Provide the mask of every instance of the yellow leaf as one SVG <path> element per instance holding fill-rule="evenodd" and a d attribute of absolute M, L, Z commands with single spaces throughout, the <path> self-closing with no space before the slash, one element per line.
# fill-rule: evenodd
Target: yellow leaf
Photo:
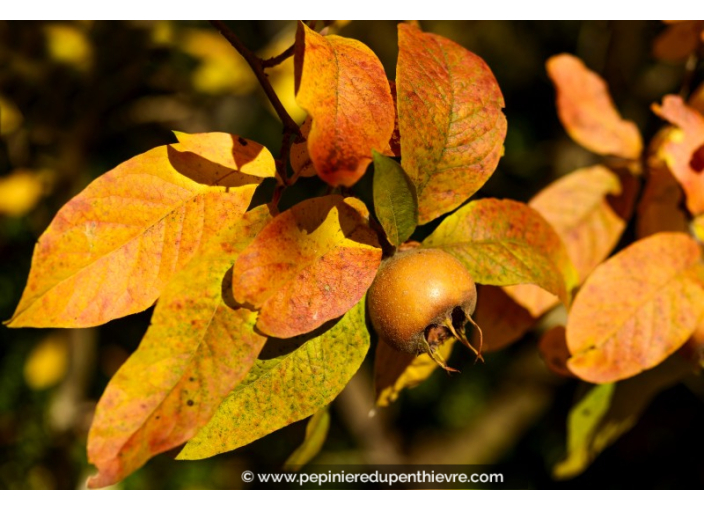
<path fill-rule="evenodd" d="M 15 313 L 8 323 L 10 327 L 88 327 L 143 310 L 151 306 L 172 277 L 189 262 L 198 249 L 215 239 L 222 226 L 238 221 L 246 210 L 257 186 L 265 176 L 274 176 L 275 168 L 273 158 L 266 148 L 254 142 L 223 133 L 182 135 L 183 143 L 155 148 L 120 165 L 97 179 L 62 208 L 39 240 L 34 253 L 28 283 Z"/>
<path fill-rule="evenodd" d="M 306 427 L 305 437 L 303 442 L 289 457 L 284 464 L 284 470 L 297 471 L 302 467 L 310 462 L 321 450 L 327 437 L 330 424 L 330 416 L 328 406 L 316 412 L 310 419 Z"/>
<path fill-rule="evenodd" d="M 13 132 L 22 124 L 23 120 L 22 114 L 13 102 L 6 98 L 0 95 L 0 136 L 4 136 Z"/>

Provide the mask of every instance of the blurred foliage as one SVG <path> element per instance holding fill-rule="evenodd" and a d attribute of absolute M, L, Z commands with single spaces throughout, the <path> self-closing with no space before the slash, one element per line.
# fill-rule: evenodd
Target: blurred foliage
<path fill-rule="evenodd" d="M 171 130 L 190 132 L 221 131 L 239 134 L 278 150 L 281 126 L 243 61 L 208 24 L 192 22 L 0 22 L 0 318 L 10 318 L 27 277 L 34 244 L 57 210 L 95 177 L 138 153 L 174 140 Z M 464 373 L 450 377 L 438 370 L 421 386 L 403 393 L 397 402 L 374 417 L 388 431 L 384 439 L 409 456 L 438 459 L 446 449 L 465 456 L 463 462 L 494 462 L 513 473 L 506 487 L 680 487 L 703 482 L 704 470 L 699 462 L 704 446 L 698 438 L 704 423 L 704 388 L 699 380 L 677 386 L 656 397 L 636 427 L 600 456 L 589 470 L 569 482 L 556 482 L 550 475 L 552 466 L 564 456 L 567 413 L 574 401 L 577 381 L 558 381 L 547 373 L 537 355 L 534 333 L 507 349 L 486 355 L 486 364 L 473 364 L 473 357 L 457 351 L 450 362 Z M 481 194 L 525 201 L 561 174 L 596 163 L 595 157 L 569 140 L 556 119 L 553 91 L 543 67 L 547 58 L 561 52 L 574 53 L 605 78 L 623 117 L 636 121 L 647 140 L 660 125 L 648 107 L 667 93 L 678 92 L 685 75 L 683 63 L 657 61 L 651 47 L 664 26 L 657 22 L 447 22 L 422 22 L 423 29 L 449 37 L 483 57 L 495 74 L 505 96 L 509 128 L 504 159 Z M 92 469 L 85 460 L 85 442 L 93 408 L 111 376 L 136 347 L 149 324 L 150 310 L 91 330 L 57 332 L 0 328 L 0 488 L 81 488 Z M 240 488 L 240 467 L 263 471 L 269 466 L 281 466 L 306 436 L 305 420 L 231 453 L 198 462 L 174 462 L 175 451 L 159 456 L 119 485 L 124 488 Z M 370 462 L 373 434 L 353 424 L 347 390 L 331 408 L 329 436 L 316 460 L 325 464 Z M 362 40 L 378 54 L 392 80 L 395 76 L 396 22 L 351 22 L 332 25 L 331 31 Z M 230 25 L 250 48 L 267 58 L 284 50 L 293 42 L 294 22 L 234 22 Z M 270 70 L 270 77 L 285 106 L 299 122 L 303 116 L 293 100 L 292 63 Z M 326 189 L 314 179 L 303 179 L 282 198 L 282 208 Z M 360 387 L 370 392 L 371 358 L 363 367 Z M 371 179 L 365 178 L 355 187 L 362 198 L 370 197 Z M 420 240 L 437 226 L 435 221 L 413 235 Z"/>

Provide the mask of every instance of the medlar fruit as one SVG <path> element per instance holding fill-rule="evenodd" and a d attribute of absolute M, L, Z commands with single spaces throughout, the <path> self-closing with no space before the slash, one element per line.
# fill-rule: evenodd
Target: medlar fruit
<path fill-rule="evenodd" d="M 452 255 L 437 249 L 414 249 L 397 253 L 383 262 L 368 293 L 368 306 L 371 322 L 380 339 L 399 351 L 411 354 L 427 353 L 441 366 L 449 371 L 456 371 L 447 366 L 437 350 L 447 340 L 454 337 L 468 347 L 481 359 L 481 329 L 479 350 L 472 346 L 465 335 L 465 326 L 468 321 L 478 327 L 471 318 L 476 306 L 477 295 L 474 280 L 464 266 Z"/>

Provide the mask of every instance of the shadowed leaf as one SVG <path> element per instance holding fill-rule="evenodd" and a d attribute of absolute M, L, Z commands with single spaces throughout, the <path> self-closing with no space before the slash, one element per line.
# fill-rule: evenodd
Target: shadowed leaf
<path fill-rule="evenodd" d="M 352 198 L 344 199 L 337 194 L 304 201 L 276 217 L 257 237 L 238 259 L 233 270 L 233 286 L 235 298 L 239 303 L 248 303 L 260 309 L 257 327 L 267 335 L 286 338 L 309 332 L 326 322 L 343 314 L 359 301 L 371 284 L 381 261 L 381 253 L 375 232 L 368 226 L 368 211 L 359 200 Z"/>
<path fill-rule="evenodd" d="M 288 458 L 284 464 L 283 469 L 290 471 L 297 471 L 316 457 L 321 450 L 326 440 L 330 424 L 330 416 L 328 408 L 326 407 L 317 411 L 310 419 L 306 427 L 305 437 L 303 442 Z"/>
<path fill-rule="evenodd" d="M 701 260 L 701 249 L 691 237 L 678 233 L 660 233 L 634 243 L 598 267 L 588 278 L 575 299 L 567 322 L 567 343 L 572 356 L 568 362 L 569 369 L 580 378 L 595 383 L 611 382 L 627 378 L 658 364 L 680 347 L 689 338 L 704 314 L 704 267 Z"/>
<path fill-rule="evenodd" d="M 298 140 L 291 146 L 290 153 L 290 163 L 295 175 L 299 177 L 312 177 L 316 175 L 316 171 L 310 158 L 308 150 L 308 138 L 312 122 L 312 119 L 309 115 L 300 127 L 301 133 L 306 139 L 305 141 Z"/>
<path fill-rule="evenodd" d="M 502 288 L 486 285 L 479 285 L 478 290 L 477 307 L 473 317 L 475 321 L 482 329 L 484 346 L 483 351 L 490 352 L 502 349 L 518 340 L 536 324 L 536 319 L 524 308 L 518 304 L 505 292 L 506 287 Z M 478 345 L 479 335 L 474 327 L 472 345 Z M 529 286 L 547 295 L 554 302 L 555 297 L 536 286 Z"/>
<path fill-rule="evenodd" d="M 666 27 L 664 31 L 656 38 L 653 44 L 653 53 L 656 58 L 676 62 L 684 61 L 688 56 L 696 51 L 702 43 L 701 34 L 704 27 L 704 22 L 700 21 L 683 21 L 681 22 L 672 24 Z"/>
<path fill-rule="evenodd" d="M 704 144 L 704 116 L 693 108 L 686 105 L 679 96 L 669 95 L 663 99 L 662 106 L 654 104 L 653 109 L 655 113 L 677 127 L 666 132 L 657 152 L 657 157 L 664 161 L 682 186 L 686 195 L 688 208 L 692 214 L 696 215 L 704 212 L 704 173 L 701 167 L 697 169 L 697 162 L 695 155 Z"/>
<path fill-rule="evenodd" d="M 456 208 L 481 188 L 495 170 L 502 154 L 507 125 L 502 111 L 504 100 L 496 80 L 488 66 L 481 58 L 446 38 L 423 32 L 413 25 L 399 24 L 399 51 L 396 82 L 402 160 L 404 169 L 417 187 L 420 224 L 424 224 Z"/>
<path fill-rule="evenodd" d="M 409 238 L 413 234 L 418 222 L 418 203 L 414 185 L 408 178 L 403 169 L 397 162 L 375 151 L 374 156 L 374 167 L 373 190 L 374 205 L 376 216 L 384 230 L 390 243 L 394 246 L 398 246 Z"/>
<path fill-rule="evenodd" d="M 540 338 L 538 346 L 540 354 L 549 369 L 556 374 L 565 377 L 574 377 L 567 367 L 567 361 L 570 355 L 566 342 L 565 330 L 564 326 L 555 326 L 549 330 Z"/>
<path fill-rule="evenodd" d="M 185 143 L 159 147 L 131 159 L 98 178 L 60 210 L 35 247 L 30 274 L 24 293 L 15 313 L 8 323 L 9 327 L 88 327 L 143 310 L 151 306 L 172 277 L 187 264 L 197 250 L 215 236 L 223 225 L 238 221 L 247 208 L 257 185 L 266 176 L 274 176 L 275 169 L 272 155 L 260 144 L 224 134 L 185 135 Z"/>
<path fill-rule="evenodd" d="M 395 111 L 388 80 L 382 65 L 374 53 L 362 43 L 356 40 L 333 35 L 324 37 L 300 22 L 296 38 L 296 101 L 313 119 L 307 144 L 310 157 L 320 178 L 332 186 L 352 186 L 363 176 L 372 158 L 372 149 L 382 152 L 386 149 L 394 129 Z"/>
<path fill-rule="evenodd" d="M 257 357 L 266 339 L 253 331 L 256 313 L 242 308 L 233 309 L 226 304 L 223 297 L 223 278 L 238 254 L 270 218 L 266 205 L 249 212 L 238 222 L 228 228 L 218 247 L 206 253 L 201 253 L 171 281 L 158 301 L 150 326 L 138 349 L 112 378 L 98 405 L 88 440 L 88 460 L 98 467 L 99 473 L 89 480 L 89 487 L 96 488 L 114 484 L 141 466 L 152 456 L 180 445 L 192 437 L 201 426 L 205 425 L 225 397 L 245 376 Z"/>
<path fill-rule="evenodd" d="M 648 160 L 645 188 L 638 204 L 636 230 L 638 238 L 644 238 L 659 232 L 687 232 L 687 216 L 684 210 L 684 195 L 680 184 L 669 169 L 667 164 L 658 157 L 657 153 L 661 144 L 669 139 L 672 127 L 667 127 L 658 132 L 651 143 Z"/>
<path fill-rule="evenodd" d="M 201 459 L 238 448 L 296 421 L 306 418 L 327 405 L 339 394 L 359 368 L 369 348 L 369 336 L 365 323 L 365 300 L 362 300 L 330 329 L 316 337 L 287 340 L 270 338 L 262 354 L 245 380 L 230 393 L 207 425 L 201 429 L 195 437 L 188 442 L 177 458 L 185 460 Z"/>
<path fill-rule="evenodd" d="M 557 107 L 558 115 L 564 127 L 573 140 L 589 150 L 599 154 L 617 156 L 628 159 L 636 159 L 640 156 L 643 146 L 641 136 L 636 125 L 630 121 L 623 120 L 613 103 L 604 81 L 595 73 L 589 70 L 580 59 L 568 54 L 562 54 L 550 58 L 546 63 L 548 74 L 555 86 L 557 93 Z"/>
<path fill-rule="evenodd" d="M 631 379 L 614 384 L 606 384 L 593 387 L 570 412 L 568 424 L 567 458 L 553 468 L 553 477 L 560 479 L 572 478 L 584 472 L 600 453 L 637 424 L 639 418 L 656 395 L 673 386 L 693 371 L 693 366 L 681 357 L 676 355 L 671 357 L 662 364 Z"/>
<path fill-rule="evenodd" d="M 425 247 L 440 248 L 457 257 L 468 269 L 477 283 L 500 286 L 533 283 L 556 295 L 564 302 L 569 302 L 569 291 L 577 284 L 577 276 L 563 243 L 550 225 L 534 210 L 524 204 L 510 200 L 483 199 L 471 202 L 445 219 L 423 243 Z"/>

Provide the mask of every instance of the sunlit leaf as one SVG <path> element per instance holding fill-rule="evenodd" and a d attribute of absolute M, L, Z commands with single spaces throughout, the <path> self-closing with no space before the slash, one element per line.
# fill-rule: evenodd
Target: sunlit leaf
<path fill-rule="evenodd" d="M 692 365 L 676 354 L 662 364 L 631 379 L 613 384 L 604 384 L 593 387 L 570 412 L 568 423 L 568 434 L 567 457 L 553 468 L 553 477 L 560 479 L 572 478 L 584 472 L 599 454 L 637 424 L 639 418 L 656 395 L 674 385 L 693 370 Z"/>
<path fill-rule="evenodd" d="M 427 354 L 422 354 L 417 356 L 400 352 L 394 349 L 381 340 L 377 346 L 375 357 L 374 372 L 376 399 L 376 405 L 382 407 L 387 406 L 396 401 L 402 390 L 415 387 L 427 379 L 439 365 Z M 449 359 L 456 338 L 452 338 L 442 344 L 438 351 L 442 359 Z"/>
<path fill-rule="evenodd" d="M 654 104 L 653 109 L 655 113 L 677 127 L 667 131 L 664 139 L 660 144 L 657 154 L 667 165 L 684 189 L 687 200 L 687 206 L 691 213 L 695 215 L 704 212 L 704 162 L 699 167 L 695 154 L 704 144 L 704 116 L 693 108 L 685 104 L 679 96 L 669 95 L 663 99 L 662 106 Z"/>
<path fill-rule="evenodd" d="M 425 247 L 440 248 L 457 257 L 468 269 L 477 283 L 500 286 L 533 283 L 556 295 L 564 302 L 569 302 L 569 291 L 577 284 L 577 274 L 570 261 L 564 245 L 551 226 L 534 210 L 524 204 L 509 200 L 484 199 L 471 202 L 445 219 L 423 243 Z"/>
<path fill-rule="evenodd" d="M 296 38 L 297 51 L 295 55 L 296 77 L 296 101 L 313 119 L 308 142 L 308 150 L 319 177 L 332 186 L 351 186 L 363 176 L 372 158 L 372 149 L 382 152 L 387 147 L 394 128 L 394 105 L 385 71 L 375 54 L 366 46 L 357 40 L 336 36 L 322 36 L 300 22 Z"/>
<path fill-rule="evenodd" d="M 224 398 L 245 376 L 255 361 L 267 338 L 253 331 L 257 313 L 243 308 L 231 308 L 232 303 L 226 303 L 230 291 L 223 287 L 223 279 L 239 253 L 270 218 L 266 205 L 249 212 L 235 224 L 228 226 L 219 238 L 219 245 L 204 253 L 199 253 L 168 285 L 159 299 L 151 324 L 138 349 L 113 377 L 100 400 L 88 438 L 88 460 L 98 467 L 99 473 L 89 480 L 89 486 L 95 488 L 114 484 L 141 466 L 152 456 L 180 445 L 192 437 L 200 427 L 206 424 Z"/>
<path fill-rule="evenodd" d="M 567 341 L 572 357 L 568 362 L 569 369 L 580 378 L 595 383 L 611 382 L 630 377 L 659 363 L 684 344 L 704 315 L 704 267 L 699 246 L 690 236 L 678 233 L 659 233 L 634 243 L 598 267 L 587 279 L 574 301 L 567 323 Z"/>
<path fill-rule="evenodd" d="M 317 332 L 311 335 L 294 339 L 269 339 L 260 357 L 246 379 L 230 393 L 207 425 L 201 429 L 195 437 L 188 442 L 177 458 L 185 460 L 201 459 L 238 448 L 296 421 L 306 418 L 327 405 L 339 394 L 359 368 L 369 348 L 369 336 L 365 323 L 365 300 L 362 300 L 333 326 L 317 336 Z"/>
<path fill-rule="evenodd" d="M 297 471 L 316 457 L 321 450 L 326 440 L 330 424 L 330 414 L 328 408 L 326 407 L 317 411 L 310 419 L 306 427 L 305 437 L 303 442 L 289 457 L 284 464 L 284 470 Z"/>
<path fill-rule="evenodd" d="M 343 314 L 359 301 L 371 284 L 381 261 L 381 252 L 375 232 L 368 225 L 368 211 L 359 200 L 352 198 L 344 199 L 337 194 L 304 201 L 276 217 L 257 237 L 238 259 L 233 270 L 233 286 L 235 298 L 241 303 L 249 303 L 260 310 L 256 326 L 267 335 L 286 338 L 309 332 L 326 322 Z"/>
<path fill-rule="evenodd" d="M 398 246 L 409 238 L 413 234 L 418 222 L 418 203 L 415 188 L 400 165 L 395 161 L 375 151 L 374 156 L 374 173 L 373 188 L 374 206 L 377 218 L 382 226 L 390 243 L 394 246 Z"/>
<path fill-rule="evenodd" d="M 396 81 L 402 159 L 403 167 L 417 187 L 420 213 L 419 222 L 424 224 L 456 208 L 481 188 L 494 171 L 502 154 L 507 125 L 502 111 L 504 101 L 497 82 L 488 66 L 481 58 L 446 38 L 423 32 L 415 26 L 403 23 L 399 25 L 399 52 Z"/>
<path fill-rule="evenodd" d="M 615 107 L 604 81 L 595 73 L 589 70 L 580 59 L 568 54 L 562 54 L 550 58 L 547 63 L 547 71 L 557 90 L 557 108 L 559 117 L 566 130 L 575 142 L 598 154 L 618 156 L 629 159 L 636 159 L 640 156 L 643 146 L 641 136 L 636 125 L 630 121 L 623 120 Z"/>
<path fill-rule="evenodd" d="M 184 143 L 158 147 L 131 159 L 98 178 L 60 210 L 35 247 L 28 283 L 15 313 L 8 323 L 9 327 L 85 327 L 101 324 L 113 319 L 141 311 L 151 306 L 174 274 L 186 265 L 199 247 L 208 243 L 223 226 L 238 221 L 247 208 L 257 185 L 267 176 L 274 176 L 275 170 L 273 158 L 266 148 L 254 142 L 222 133 L 182 136 Z"/>

